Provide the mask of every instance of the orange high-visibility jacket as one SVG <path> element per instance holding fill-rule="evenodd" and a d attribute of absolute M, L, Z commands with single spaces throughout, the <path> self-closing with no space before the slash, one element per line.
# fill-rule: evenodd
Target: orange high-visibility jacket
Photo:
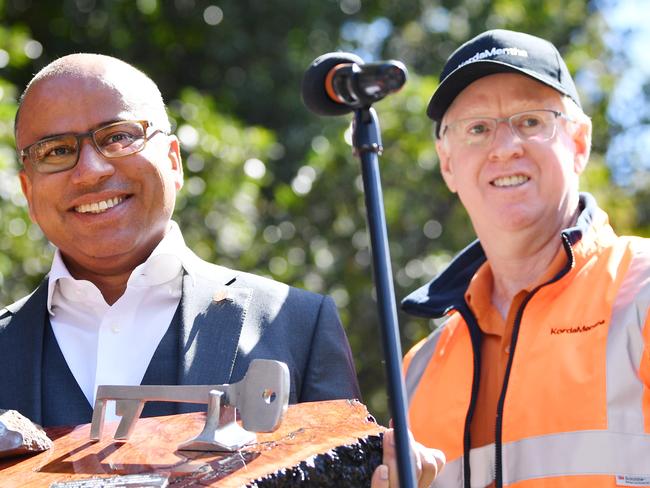
<path fill-rule="evenodd" d="M 494 426 L 496 443 L 470 450 L 469 426 L 478 390 L 481 334 L 473 314 L 463 298 L 470 279 L 486 258 L 478 241 L 466 248 L 441 275 L 406 298 L 402 305 L 407 312 L 424 317 L 449 316 L 445 323 L 412 349 L 405 359 L 410 422 L 415 438 L 425 445 L 443 450 L 448 462 L 433 487 L 483 487 L 493 482 L 495 486 L 596 488 L 624 486 L 650 487 L 650 329 L 648 311 L 650 300 L 650 239 L 616 236 L 592 196 L 583 193 L 580 197 L 581 213 L 575 227 L 564 230 L 561 235 L 568 258 L 567 266 L 551 280 L 531 291 L 518 310 L 511 338 L 510 352 Z"/>

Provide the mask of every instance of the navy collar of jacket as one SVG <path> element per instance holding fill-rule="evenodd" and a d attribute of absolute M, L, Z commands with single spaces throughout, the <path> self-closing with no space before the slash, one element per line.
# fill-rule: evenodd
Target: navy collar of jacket
<path fill-rule="evenodd" d="M 401 303 L 402 309 L 412 315 L 426 317 L 442 317 L 453 309 L 462 309 L 465 301 L 464 295 L 472 278 L 479 268 L 487 260 L 480 242 L 476 240 L 460 252 L 452 261 L 447 268 L 430 282 L 409 294 Z M 562 240 L 569 259 L 567 266 L 559 274 L 555 279 L 565 274 L 574 264 L 572 248 L 582 237 L 591 226 L 598 208 L 596 201 L 593 196 L 587 193 L 580 193 L 579 204 L 580 213 L 575 226 L 564 229 L 561 233 Z"/>

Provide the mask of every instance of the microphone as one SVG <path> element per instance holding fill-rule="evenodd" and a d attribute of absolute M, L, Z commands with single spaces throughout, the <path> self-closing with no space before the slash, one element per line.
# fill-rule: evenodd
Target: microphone
<path fill-rule="evenodd" d="M 329 116 L 342 115 L 356 109 L 369 107 L 373 103 L 400 89 L 406 81 L 407 75 L 407 70 L 403 63 L 393 60 L 376 62 L 365 64 L 361 58 L 351 53 L 336 52 L 323 55 L 315 59 L 306 71 L 302 81 L 302 99 L 307 108 L 318 115 Z"/>

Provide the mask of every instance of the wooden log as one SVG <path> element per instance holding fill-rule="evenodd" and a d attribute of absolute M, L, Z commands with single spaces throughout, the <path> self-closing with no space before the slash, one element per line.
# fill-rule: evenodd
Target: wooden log
<path fill-rule="evenodd" d="M 0 486 L 7 488 L 47 487 L 53 484 L 55 488 L 87 488 L 101 486 L 172 486 L 176 488 L 217 486 L 225 488 L 245 486 L 259 488 L 305 486 L 352 488 L 368 486 L 372 472 L 381 461 L 381 437 L 385 429 L 374 422 L 364 405 L 356 401 L 338 400 L 337 401 L 304 403 L 290 406 L 282 424 L 276 432 L 258 435 L 257 442 L 235 453 L 221 453 L 177 451 L 177 445 L 200 432 L 205 421 L 205 414 L 196 413 L 140 419 L 129 442 L 118 442 L 111 438 L 117 423 L 107 424 L 104 438 L 98 442 L 89 441 L 90 425 L 45 429 L 54 442 L 52 449 L 28 458 L 13 458 L 0 460 Z"/>

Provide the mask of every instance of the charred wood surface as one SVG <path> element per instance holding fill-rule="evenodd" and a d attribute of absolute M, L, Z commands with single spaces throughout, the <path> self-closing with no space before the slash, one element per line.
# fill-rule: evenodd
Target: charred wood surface
<path fill-rule="evenodd" d="M 134 486 L 167 486 L 177 488 L 215 486 L 227 488 L 247 486 L 259 488 L 307 486 L 347 488 L 368 486 L 372 472 L 381 461 L 381 436 L 385 429 L 374 422 L 364 405 L 356 401 L 339 401 L 304 403 L 290 406 L 284 421 L 276 433 L 258 434 L 258 442 L 236 453 L 216 453 L 177 451 L 177 445 L 201 432 L 206 415 L 199 413 L 140 419 L 129 442 L 118 442 L 111 438 L 117 424 L 107 424 L 103 440 L 96 442 L 89 441 L 89 425 L 45 429 L 54 441 L 53 448 L 34 456 L 0 460 L 0 484 L 3 488 L 20 487 L 47 487 L 54 483 L 57 488 L 88 488 L 98 486 L 128 486 L 129 476 L 136 483 L 148 476 L 151 484 Z"/>

